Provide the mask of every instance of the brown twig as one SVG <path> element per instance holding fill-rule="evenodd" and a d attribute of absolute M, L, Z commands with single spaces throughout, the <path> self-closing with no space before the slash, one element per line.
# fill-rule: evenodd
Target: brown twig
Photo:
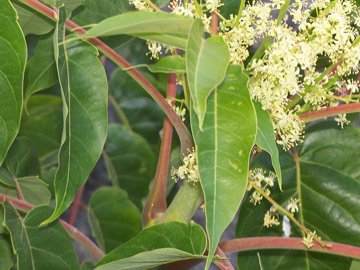
<path fill-rule="evenodd" d="M 218 26 L 219 18 L 216 12 L 213 12 L 212 15 L 211 22 L 211 26 L 212 34 L 214 35 L 218 35 Z"/>
<path fill-rule="evenodd" d="M 215 260 L 214 259 L 214 264 L 218 266 L 221 270 L 234 270 L 234 268 L 228 259 L 223 251 L 220 247 L 218 247 L 216 253 L 217 255 L 221 257 L 221 259 Z"/>
<path fill-rule="evenodd" d="M 360 112 L 360 103 L 352 103 L 348 104 L 340 105 L 338 106 L 325 108 L 317 111 L 308 112 L 301 115 L 300 114 L 300 119 L 305 122 L 308 122 L 333 116 L 344 113 L 351 113 Z"/>
<path fill-rule="evenodd" d="M 72 208 L 71 206 L 69 221 L 68 221 L 70 225 L 74 225 L 78 212 L 82 197 L 84 191 L 84 187 L 81 187 L 79 191 L 77 193 L 75 199 L 72 204 Z"/>

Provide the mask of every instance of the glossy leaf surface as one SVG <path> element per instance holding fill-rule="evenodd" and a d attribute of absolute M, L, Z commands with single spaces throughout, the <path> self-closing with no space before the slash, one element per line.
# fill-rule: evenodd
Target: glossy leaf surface
<path fill-rule="evenodd" d="M 35 48 L 33 57 L 29 61 L 27 67 L 27 71 L 26 76 L 27 80 L 26 93 L 26 101 L 29 96 L 42 90 L 46 89 L 55 84 L 58 80 L 56 67 L 54 53 L 53 36 L 52 32 L 46 36 L 40 37 Z"/>
<path fill-rule="evenodd" d="M 116 102 L 116 106 L 120 107 L 116 109 L 117 115 L 122 124 L 126 124 L 126 120 L 132 130 L 146 139 L 152 147 L 152 148 L 157 147 L 160 139 L 160 131 L 162 128 L 164 113 L 150 96 L 144 91 L 142 87 L 138 84 L 125 72 L 119 69 L 112 74 L 110 86 L 110 92 Z M 143 73 L 150 81 L 156 85 L 155 77 L 147 73 Z M 126 117 L 125 122 L 121 115 L 122 112 Z"/>
<path fill-rule="evenodd" d="M 211 94 L 208 100 L 208 108 L 204 120 L 203 131 L 200 130 L 197 116 L 191 113 L 191 123 L 197 150 L 198 163 L 202 187 L 204 192 L 205 202 L 206 226 L 210 242 L 209 249 L 208 266 L 211 261 L 215 252 L 218 242 L 223 232 L 234 217 L 245 193 L 247 183 L 250 151 L 254 143 L 256 132 L 256 115 L 247 87 L 247 77 L 242 71 L 240 67 L 234 66 L 230 66 L 226 77 L 222 85 Z"/>
<path fill-rule="evenodd" d="M 10 243 L 7 240 L 3 235 L 0 235 L 0 269 L 5 270 L 10 270 L 13 266 L 13 257 Z M 0 229 L 2 226 L 2 219 L 0 216 Z M 2 215 L 2 210 L 0 207 L 0 215 Z M 0 232 L 1 234 L 1 230 Z"/>
<path fill-rule="evenodd" d="M 95 165 L 101 154 L 106 137 L 107 129 L 107 84 L 106 77 L 103 66 L 98 59 L 98 53 L 96 49 L 90 45 L 82 41 L 63 43 L 65 39 L 65 31 L 64 27 L 65 15 L 61 9 L 61 19 L 59 25 L 59 34 L 58 47 L 55 48 L 55 53 L 59 78 L 62 92 L 64 121 L 62 143 L 59 155 L 59 166 L 55 178 L 55 187 L 56 207 L 52 216 L 45 222 L 48 223 L 58 218 L 67 208 L 73 200 L 78 189 L 84 184 Z"/>
<path fill-rule="evenodd" d="M 109 127 L 108 138 L 105 145 L 105 149 L 107 160 L 113 168 L 113 183 L 123 189 L 129 194 L 129 198 L 139 206 L 141 206 L 141 199 L 145 197 L 148 192 L 150 183 L 155 174 L 155 156 L 145 139 L 121 125 L 113 124 Z"/>
<path fill-rule="evenodd" d="M 170 222 L 157 225 L 147 228 L 132 239 L 127 242 L 104 257 L 98 264 L 96 269 L 101 270 L 124 269 L 147 269 L 167 263 L 186 259 L 197 258 L 201 258 L 206 248 L 206 237 L 204 231 L 200 226 L 193 223 L 187 224 L 176 222 Z"/>
<path fill-rule="evenodd" d="M 178 55 L 169 55 L 171 56 L 166 56 L 159 59 L 156 63 L 149 65 L 144 65 L 153 73 L 184 73 L 186 72 L 185 59 Z"/>
<path fill-rule="evenodd" d="M 100 246 L 107 252 L 108 252 L 119 246 L 136 235 L 141 229 L 141 214 L 137 207 L 129 200 L 126 192 L 118 188 L 109 188 L 105 187 L 97 190 L 92 196 L 89 205 L 89 220 L 92 228 L 93 234 L 96 238 Z"/>
<path fill-rule="evenodd" d="M 48 18 L 38 13 L 35 14 L 33 10 L 25 5 L 19 2 L 14 3 L 14 5 L 16 9 L 19 17 L 19 22 L 21 27 L 24 34 L 25 35 L 33 34 L 36 35 L 43 35 L 48 33 L 53 29 L 54 29 L 55 24 Z"/>
<path fill-rule="evenodd" d="M 255 107 L 257 116 L 257 127 L 256 142 L 255 140 L 256 145 L 270 154 L 272 162 L 273 167 L 275 171 L 280 188 L 281 190 L 282 184 L 282 176 L 280 163 L 279 158 L 279 151 L 277 147 L 276 140 L 273 127 L 272 125 L 272 121 L 268 112 L 263 110 L 260 103 L 254 102 Z"/>
<path fill-rule="evenodd" d="M 56 96 L 34 95 L 29 98 L 27 105 L 27 112 L 29 113 L 23 115 L 19 136 L 25 137 L 29 139 L 34 147 L 42 163 L 50 155 L 56 154 L 61 145 L 63 111 L 62 113 L 62 99 Z"/>
<path fill-rule="evenodd" d="M 164 13 L 151 13 L 139 11 L 122 14 L 106 19 L 93 27 L 87 33 L 84 37 L 110 36 L 117 35 L 132 35 L 143 39 L 156 41 L 184 49 L 186 46 L 186 42 L 193 19 L 189 17 L 179 16 L 174 14 Z"/>
<path fill-rule="evenodd" d="M 6 166 L 0 168 L 0 191 L 11 195 L 15 195 L 15 197 L 22 196 L 24 200 L 34 205 L 47 204 L 49 203 L 51 196 L 46 183 L 39 178 L 40 172 L 40 166 L 38 157 L 29 139 L 25 137 L 18 137 L 13 144 L 4 163 Z"/>
<path fill-rule="evenodd" d="M 24 219 L 20 215 L 14 207 L 8 203 L 4 201 L 5 217 L 5 224 L 10 232 L 13 246 L 16 253 L 18 270 L 46 270 L 50 269 L 57 270 L 73 270 L 80 269 L 70 238 L 60 224 L 53 224 L 45 228 L 39 228 L 39 224 L 51 214 L 51 210 L 45 206 L 37 208 L 28 213 Z"/>
<path fill-rule="evenodd" d="M 51 198 L 51 194 L 47 187 L 47 184 L 38 177 L 36 176 L 29 176 L 27 177 L 17 178 L 16 180 L 22 192 L 25 201 L 26 201 L 34 205 L 45 205 L 49 204 Z"/>
<path fill-rule="evenodd" d="M 204 32 L 204 27 L 200 20 L 195 20 L 192 26 L 186 48 L 186 69 L 189 87 L 190 95 L 192 99 L 192 106 L 199 119 L 199 126 L 201 130 L 202 128 L 207 108 L 207 100 L 212 91 L 224 80 L 229 63 L 230 55 L 227 44 L 224 41 L 222 37 L 217 36 L 206 39 L 203 38 Z"/>
<path fill-rule="evenodd" d="M 134 9 L 129 3 L 129 1 L 117 0 L 103 0 L 100 2 L 96 0 L 86 0 L 84 6 L 77 10 L 76 14 L 74 14 L 73 19 L 75 22 L 81 25 L 87 25 L 99 22 L 109 17 L 117 15 L 128 11 Z"/>
<path fill-rule="evenodd" d="M 287 153 L 281 152 L 280 158 L 283 175 L 283 193 L 276 189 L 272 191 L 271 196 L 286 207 L 289 198 L 299 198 L 302 206 L 296 216 L 301 223 L 311 230 L 315 230 L 322 239 L 358 246 L 359 245 L 360 219 L 359 215 L 360 185 L 360 130 L 350 126 L 342 130 L 333 123 L 324 122 L 312 126 L 308 129 L 303 143 L 298 149 L 295 158 Z M 289 252 L 274 251 L 270 252 L 262 252 L 262 258 L 265 269 L 285 269 L 291 265 L 291 269 L 332 269 L 345 270 L 349 269 L 351 260 L 347 258 L 305 252 Z M 262 226 L 265 213 L 271 206 L 266 202 L 262 202 L 260 206 L 255 207 L 249 203 L 247 199 L 240 211 L 242 215 L 237 228 L 237 235 L 240 237 L 266 235 L 282 235 L 281 228 L 267 229 Z M 254 255 L 239 254 L 239 267 L 243 265 L 251 265 L 254 261 Z M 300 236 L 298 229 L 292 223 L 287 227 L 291 232 L 291 236 Z M 259 162 L 260 166 L 267 163 Z"/>
<path fill-rule="evenodd" d="M 18 132 L 19 128 L 22 109 L 23 85 L 25 66 L 27 54 L 27 50 L 25 40 L 22 32 L 17 20 L 17 15 L 15 10 L 8 0 L 0 0 L 0 23 L 1 27 L 0 36 L 0 118 L 0 165 L 1 165 L 10 147 Z"/>
<path fill-rule="evenodd" d="M 40 174 L 40 169 L 39 160 L 36 152 L 34 148 L 31 144 L 30 140 L 24 137 L 18 137 L 13 144 L 7 156 L 5 164 L 10 174 L 14 177 L 36 176 Z"/>

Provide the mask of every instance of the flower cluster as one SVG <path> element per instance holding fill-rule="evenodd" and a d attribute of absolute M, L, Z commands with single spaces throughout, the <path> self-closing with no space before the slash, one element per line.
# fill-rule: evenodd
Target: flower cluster
<path fill-rule="evenodd" d="M 248 191 L 249 191 L 255 186 L 259 187 L 266 193 L 264 194 L 270 195 L 271 191 L 268 187 L 273 187 L 275 182 L 276 176 L 273 172 L 270 172 L 266 173 L 263 169 L 259 168 L 257 168 L 253 170 L 250 170 L 249 177 Z M 250 202 L 254 204 L 255 205 L 260 204 L 263 198 L 262 194 L 256 190 L 254 190 L 250 197 Z"/>
<path fill-rule="evenodd" d="M 221 0 L 206 0 L 206 1 L 205 5 L 207 10 L 211 12 L 217 11 L 219 7 L 223 6 L 223 3 L 221 3 Z"/>
<path fill-rule="evenodd" d="M 150 11 L 150 12 L 154 10 L 147 4 L 145 0 L 129 0 L 129 4 L 134 6 L 137 10 L 144 11 Z"/>
<path fill-rule="evenodd" d="M 273 14 L 283 6 L 284 0 L 272 0 L 265 3 L 257 1 L 250 5 L 245 6 L 241 13 L 241 17 L 231 16 L 229 20 L 225 20 L 220 23 L 220 33 L 229 46 L 232 63 L 244 65 L 253 50 L 260 46 L 264 38 L 272 41 L 270 45 L 264 44 L 265 51 L 254 59 L 250 59 L 247 69 L 250 74 L 249 88 L 253 99 L 258 100 L 264 109 L 269 111 L 272 119 L 279 144 L 288 149 L 297 144 L 302 138 L 304 125 L 297 114 L 326 107 L 339 105 L 339 100 L 334 95 L 339 88 L 337 82 L 347 81 L 349 77 L 359 73 L 360 53 L 359 31 L 356 27 L 359 23 L 360 12 L 358 7 L 350 0 L 329 1 L 321 0 L 308 1 L 302 0 L 295 0 L 289 6 L 288 10 L 289 14 L 281 20 L 274 19 Z M 322 74 L 322 70 L 318 68 L 320 61 L 327 62 L 327 66 L 333 66 L 336 71 L 336 80 L 328 78 L 332 74 Z M 350 93 L 357 92 L 360 85 L 356 82 L 345 85 Z M 346 122 L 341 114 L 337 119 L 341 126 Z"/>
<path fill-rule="evenodd" d="M 279 218 L 277 211 L 272 207 L 267 211 L 264 217 L 264 221 L 263 225 L 268 228 L 271 228 L 269 227 L 280 225 Z"/>
<path fill-rule="evenodd" d="M 314 242 L 313 244 L 314 239 L 318 238 L 321 239 L 317 236 L 316 231 L 307 231 L 304 236 L 302 242 L 307 248 L 310 248 L 314 246 Z"/>
<path fill-rule="evenodd" d="M 159 59 L 159 55 L 163 54 L 162 53 L 162 46 L 161 44 L 154 41 L 149 41 L 151 40 L 147 41 L 147 44 L 149 51 L 146 55 L 151 54 L 151 59 Z"/>
<path fill-rule="evenodd" d="M 231 63 L 243 65 L 249 74 L 249 88 L 252 98 L 260 102 L 263 109 L 269 111 L 278 143 L 288 150 L 302 140 L 304 125 L 299 116 L 304 113 L 349 102 L 359 102 L 359 78 L 356 78 L 360 71 L 360 9 L 353 0 L 338 0 L 334 1 L 326 0 L 295 0 L 291 1 L 281 0 L 275 0 L 263 1 L 259 0 L 245 5 L 238 14 L 225 18 L 220 15 L 219 34 L 228 45 L 231 57 Z M 172 0 L 169 5 L 169 10 L 175 14 L 201 19 L 207 31 L 210 32 L 211 12 L 217 12 L 223 4 L 220 0 L 209 0 L 203 1 L 197 6 L 194 1 Z M 158 58 L 161 53 L 163 45 L 153 42 L 147 42 L 152 58 Z M 151 10 L 144 0 L 129 0 L 138 10 Z M 340 115 L 335 119 L 341 127 L 348 122 L 345 115 Z M 287 6 L 286 13 L 282 8 Z"/>
<path fill-rule="evenodd" d="M 183 165 L 178 168 L 179 169 L 172 168 L 171 172 L 171 176 L 174 181 L 174 182 L 178 182 L 180 180 L 184 180 L 189 182 L 193 184 L 195 184 L 199 182 L 199 173 L 196 158 L 195 150 L 194 149 L 190 150 L 192 151 L 188 150 L 188 155 L 183 158 Z"/>
<path fill-rule="evenodd" d="M 176 106 L 175 104 L 176 103 L 171 100 L 173 99 L 168 99 L 168 104 L 172 107 L 175 112 L 180 118 L 183 122 L 185 121 L 186 109 L 183 105 L 183 103 L 182 101 L 180 106 Z"/>
<path fill-rule="evenodd" d="M 291 198 L 289 202 L 288 201 L 287 210 L 289 210 L 293 215 L 294 213 L 299 211 L 299 204 L 300 200 L 296 198 Z"/>

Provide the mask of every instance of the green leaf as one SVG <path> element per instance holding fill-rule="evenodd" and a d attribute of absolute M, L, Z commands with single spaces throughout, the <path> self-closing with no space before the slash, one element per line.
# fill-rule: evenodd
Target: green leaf
<path fill-rule="evenodd" d="M 247 0 L 240 0 L 242 1 L 236 0 L 222 0 L 222 2 L 224 5 L 220 7 L 220 12 L 224 17 L 229 18 L 231 14 L 236 14 L 238 13 L 239 5 L 240 7 L 240 2 L 245 1 Z"/>
<path fill-rule="evenodd" d="M 204 191 L 205 203 L 206 226 L 210 243 L 208 248 L 209 252 L 207 267 L 210 265 L 218 243 L 223 232 L 234 217 L 239 207 L 247 186 L 249 159 L 250 152 L 254 143 L 256 132 L 256 114 L 250 98 L 247 86 L 247 82 L 248 78 L 238 66 L 230 66 L 226 77 L 222 85 L 211 94 L 208 101 L 208 109 L 204 118 L 203 132 L 199 128 L 198 118 L 191 112 L 191 124 L 195 140 L 201 183 Z"/>
<path fill-rule="evenodd" d="M 35 12 L 34 11 L 34 10 L 19 2 L 13 3 L 14 8 L 15 7 L 19 17 L 19 23 L 25 35 L 33 34 L 36 35 L 43 35 L 49 33 L 54 27 L 54 22 L 50 19 L 39 13 Z"/>
<path fill-rule="evenodd" d="M 11 186 L 0 183 L 0 193 L 13 197 L 18 197 L 18 191 L 21 191 L 24 200 L 34 205 L 49 204 L 51 198 L 51 194 L 47 187 L 47 184 L 36 176 L 30 176 L 28 177 L 23 177 L 19 178 L 13 177 Z"/>
<path fill-rule="evenodd" d="M 129 1 L 119 0 L 104 0 L 100 1 L 96 0 L 86 0 L 84 6 L 77 9 L 72 16 L 72 20 L 79 25 L 86 26 L 90 26 L 94 24 L 98 23 L 110 17 L 124 13 L 131 10 L 135 10 L 133 6 L 129 4 Z M 123 36 L 108 37 L 103 39 L 110 47 L 115 48 L 124 44 L 129 41 L 132 37 L 121 35 Z M 128 60 L 130 60 L 123 53 L 119 53 L 123 56 Z M 69 0 L 67 1 L 73 1 Z"/>
<path fill-rule="evenodd" d="M 158 148 L 160 137 L 159 133 L 162 128 L 164 113 L 154 101 L 143 89 L 140 85 L 136 82 L 124 71 L 118 69 L 112 74 L 110 88 L 111 94 L 116 101 L 119 108 L 123 111 L 132 130 L 145 138 L 153 148 Z M 152 74 L 145 73 L 144 75 L 154 84 L 154 78 Z M 125 121 L 121 122 L 125 125 Z"/>
<path fill-rule="evenodd" d="M 85 3 L 85 0 L 41 0 L 43 3 L 54 8 L 57 7 L 61 7 L 63 4 L 66 11 L 67 16 L 70 17 L 72 11 Z"/>
<path fill-rule="evenodd" d="M 277 176 L 278 181 L 280 189 L 282 188 L 282 176 L 280 163 L 279 158 L 279 153 L 277 145 L 273 127 L 272 125 L 272 121 L 268 112 L 262 109 L 261 104 L 255 101 L 254 104 L 257 116 L 257 127 L 256 142 L 255 140 L 256 145 L 270 154 L 272 162 L 273 167 Z"/>
<path fill-rule="evenodd" d="M 21 2 L 17 1 L 17 2 L 13 4 L 16 9 L 19 16 L 19 22 L 22 29 L 25 35 L 33 34 L 36 35 L 45 35 L 55 28 L 55 23 L 50 19 L 40 13 L 35 11 Z M 85 0 L 56 0 L 56 5 L 54 0 L 44 0 L 43 2 L 53 7 L 55 6 L 60 7 L 63 3 L 68 17 L 70 16 L 74 9 L 84 4 Z"/>
<path fill-rule="evenodd" d="M 47 184 L 36 176 L 29 176 L 27 177 L 17 178 L 16 180 L 21 190 L 24 197 L 24 200 L 34 205 L 49 204 L 51 198 L 51 194 L 47 187 Z"/>
<path fill-rule="evenodd" d="M 129 1 L 117 0 L 102 0 L 101 2 L 97 0 L 86 0 L 84 7 L 77 10 L 72 19 L 77 23 L 81 25 L 87 25 L 99 22 L 113 16 L 132 10 L 133 8 L 129 3 Z M 70 2 L 74 0 L 66 0 Z"/>
<path fill-rule="evenodd" d="M 3 235 L 0 234 L 0 269 L 3 270 L 10 270 L 13 266 L 14 262 L 13 261 L 13 257 L 10 244 Z M 0 217 L 0 229 L 2 226 L 2 220 Z M 2 213 L 2 209 L 0 207 L 0 213 Z"/>
<path fill-rule="evenodd" d="M 109 127 L 109 131 L 108 138 L 105 145 L 105 155 L 113 168 L 114 177 L 113 182 L 116 185 L 127 191 L 131 200 L 136 203 L 137 206 L 141 206 L 141 200 L 148 194 L 149 186 L 155 172 L 155 156 L 145 139 L 121 125 L 115 124 L 111 124 Z"/>
<path fill-rule="evenodd" d="M 0 182 L 6 186 L 2 189 L 7 189 L 7 192 L 11 192 L 17 195 L 19 190 L 23 196 L 25 201 L 35 205 L 44 204 L 48 204 L 50 200 L 51 196 L 46 183 L 39 179 L 40 169 L 38 157 L 33 148 L 29 139 L 24 137 L 18 137 L 10 149 L 5 162 L 7 169 L 3 168 L 0 168 Z"/>
<path fill-rule="evenodd" d="M 5 231 L 3 224 L 4 219 L 4 215 L 3 210 L 0 206 L 0 234 L 3 234 Z"/>
<path fill-rule="evenodd" d="M 96 238 L 100 246 L 107 252 L 108 252 L 119 246 L 136 235 L 141 229 L 141 214 L 137 207 L 129 200 L 126 192 L 118 188 L 114 188 L 104 187 L 96 191 L 91 198 L 89 205 L 89 221 L 92 228 L 93 234 Z M 100 235 L 96 234 L 100 231 Z"/>
<path fill-rule="evenodd" d="M 84 262 L 81 266 L 81 270 L 93 270 L 95 269 L 95 265 L 91 262 L 89 261 Z"/>
<path fill-rule="evenodd" d="M 60 147 L 62 132 L 62 122 L 63 118 L 62 113 L 62 102 L 61 98 L 54 96 L 34 95 L 29 98 L 27 105 L 28 114 L 23 115 L 19 136 L 25 137 L 31 140 L 31 143 L 35 149 L 43 164 L 46 158 L 56 153 Z"/>
<path fill-rule="evenodd" d="M 36 208 L 27 214 L 24 220 L 14 207 L 5 201 L 3 204 L 5 211 L 5 224 L 11 235 L 12 243 L 17 259 L 17 270 L 46 270 L 50 269 L 55 270 L 75 270 L 80 268 L 75 252 L 73 249 L 70 238 L 61 225 L 56 223 L 44 228 L 40 228 L 39 224 L 50 215 L 52 211 L 49 207 L 44 206 Z"/>
<path fill-rule="evenodd" d="M 84 4 L 89 1 L 83 0 L 56 0 L 56 6 L 59 7 L 64 4 L 64 7 L 66 11 L 67 17 L 71 17 L 70 16 L 74 10 L 80 6 L 84 5 Z"/>
<path fill-rule="evenodd" d="M 31 142 L 28 138 L 24 137 L 18 137 L 13 144 L 7 156 L 5 163 L 8 170 L 11 175 L 15 177 L 35 176 L 40 174 L 40 167 L 38 158 L 37 154 L 31 144 Z"/>
<path fill-rule="evenodd" d="M 196 19 L 192 25 L 186 49 L 186 68 L 190 94 L 192 101 L 192 106 L 199 119 L 199 126 L 202 131 L 202 128 L 207 108 L 207 100 L 212 91 L 224 80 L 230 59 L 230 55 L 227 44 L 226 44 L 221 36 L 217 36 L 206 39 L 203 38 L 204 32 L 204 27 L 200 20 Z"/>
<path fill-rule="evenodd" d="M 171 222 L 157 225 L 147 228 L 132 239 L 110 253 L 100 260 L 97 266 L 96 270 L 129 269 L 134 270 L 147 269 L 168 263 L 187 259 L 202 258 L 206 247 L 206 237 L 202 228 L 198 225 L 193 223 L 187 224 L 176 222 Z"/>
<path fill-rule="evenodd" d="M 2 184 L 0 184 L 0 193 L 6 195 L 13 197 L 17 198 L 18 194 L 15 188 L 10 187 Z"/>
<path fill-rule="evenodd" d="M 64 212 L 71 203 L 75 196 L 78 189 L 84 184 L 99 158 L 101 154 L 106 137 L 107 129 L 107 81 L 104 69 L 98 58 L 98 53 L 96 49 L 90 45 L 82 41 L 68 42 L 63 42 L 65 39 L 65 15 L 60 8 L 59 38 L 58 42 L 59 46 L 55 48 L 55 53 L 63 101 L 64 124 L 63 131 L 62 143 L 59 155 L 59 166 L 55 178 L 55 189 L 56 207 L 52 216 L 43 223 L 45 224 L 55 220 Z"/>
<path fill-rule="evenodd" d="M 54 7 L 55 7 L 56 3 L 56 0 L 41 0 L 39 1 L 49 6 Z"/>
<path fill-rule="evenodd" d="M 354 260 L 353 261 L 351 265 L 350 270 L 359 270 L 360 268 L 360 261 Z"/>
<path fill-rule="evenodd" d="M 54 54 L 53 33 L 44 36 L 39 38 L 37 45 L 36 45 L 33 57 L 29 60 L 26 73 L 27 83 L 25 95 L 25 100 L 27 100 L 31 95 L 40 91 L 48 88 L 54 85 L 58 80 L 55 62 Z"/>
<path fill-rule="evenodd" d="M 316 253 L 309 253 L 308 259 L 304 256 L 304 252 L 289 250 L 282 251 L 278 250 L 263 250 L 265 251 L 260 251 L 263 269 L 268 270 L 288 269 L 295 270 L 321 270 L 325 269 L 330 270 L 349 270 L 350 259 L 338 256 L 334 256 Z M 246 260 L 243 258 L 238 260 L 238 269 L 240 270 L 259 269 L 259 263 L 258 258 L 256 252 L 248 252 L 246 253 L 240 254 L 239 258 L 246 255 Z M 306 265 L 307 260 L 312 263 L 308 266 Z"/>
<path fill-rule="evenodd" d="M 185 63 L 185 59 L 182 57 L 178 55 L 172 55 L 170 56 L 166 56 L 159 59 L 155 64 L 143 65 L 137 65 L 136 67 L 146 66 L 151 72 L 156 73 L 186 73 L 185 68 L 186 70 Z"/>
<path fill-rule="evenodd" d="M 283 192 L 274 187 L 271 191 L 271 197 L 286 208 L 289 198 L 299 198 L 301 203 L 300 212 L 296 214 L 296 218 L 308 228 L 317 232 L 323 239 L 358 246 L 360 241 L 360 208 L 359 204 L 360 196 L 360 130 L 350 126 L 342 130 L 333 122 L 325 122 L 312 125 L 305 134 L 304 142 L 298 148 L 295 158 L 288 153 L 280 152 L 280 159 L 283 176 Z M 291 269 L 321 269 L 348 270 L 351 262 L 350 258 L 337 257 L 309 252 L 283 252 L 276 251 L 262 254 L 265 269 L 285 269 L 292 264 Z M 243 204 L 241 210 L 241 216 L 237 228 L 237 237 L 281 235 L 281 228 L 265 229 L 262 224 L 265 212 L 270 208 L 270 203 L 264 202 L 254 208 L 247 199 Z M 239 254 L 239 265 L 249 265 L 253 260 L 253 255 L 245 254 Z M 290 223 L 291 236 L 301 236 L 295 225 Z M 258 159 L 258 165 L 265 164 L 262 166 L 269 169 L 270 165 L 262 160 L 263 156 L 261 154 Z"/>
<path fill-rule="evenodd" d="M 191 18 L 163 12 L 149 12 L 138 11 L 134 12 L 130 12 L 115 16 L 104 20 L 90 29 L 83 37 L 91 37 L 110 36 L 123 34 L 124 35 L 131 35 L 148 40 L 152 40 L 180 48 L 185 49 L 187 39 L 193 19 Z"/>
<path fill-rule="evenodd" d="M 0 0 L 0 4 L 1 8 L 0 13 L 0 23 L 1 27 L 0 38 L 0 95 L 1 96 L 0 103 L 0 165 L 2 164 L 9 149 L 19 130 L 22 107 L 22 103 L 23 83 L 27 51 L 25 40 L 23 34 L 17 21 L 17 15 L 14 9 L 8 0 Z"/>
<path fill-rule="evenodd" d="M 125 270 L 139 270 L 152 269 L 154 267 L 174 262 L 192 259 L 202 259 L 206 257 L 199 255 L 194 255 L 190 253 L 177 249 L 173 248 L 161 248 L 155 250 L 142 252 L 131 257 L 122 259 L 102 265 L 96 268 L 96 270 L 116 270 L 120 269 Z"/>
<path fill-rule="evenodd" d="M 13 180 L 12 176 L 4 167 L 0 167 L 0 183 L 5 185 L 9 187 L 15 187 L 16 185 Z"/>

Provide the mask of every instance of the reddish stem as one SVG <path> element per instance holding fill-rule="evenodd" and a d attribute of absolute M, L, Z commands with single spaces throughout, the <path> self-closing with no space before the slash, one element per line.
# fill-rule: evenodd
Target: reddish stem
<path fill-rule="evenodd" d="M 49 19 L 57 21 L 58 19 L 58 15 L 57 11 L 50 8 L 44 4 L 38 1 L 34 0 L 20 0 L 20 2 L 22 2 L 26 5 L 41 13 L 43 15 L 49 18 Z"/>
<path fill-rule="evenodd" d="M 84 191 L 84 187 L 81 187 L 79 191 L 77 193 L 75 199 L 72 204 L 72 208 L 71 206 L 69 221 L 68 221 L 70 225 L 74 225 L 78 212 L 82 197 Z"/>
<path fill-rule="evenodd" d="M 219 19 L 217 14 L 214 12 L 212 13 L 211 24 L 211 28 L 212 32 L 214 35 L 218 35 L 218 23 Z"/>
<path fill-rule="evenodd" d="M 62 220 L 59 220 L 59 222 L 69 234 L 73 239 L 86 248 L 86 249 L 92 256 L 96 261 L 100 259 L 105 255 L 103 251 L 88 238 L 88 237 L 78 230 L 73 226 L 66 222 Z M 4 202 L 5 200 L 19 210 L 26 212 L 28 212 L 34 208 L 35 206 L 22 200 L 17 199 L 3 194 L 0 194 L 0 203 Z"/>
<path fill-rule="evenodd" d="M 360 260 L 360 247 L 348 245 L 332 242 L 324 242 L 331 245 L 331 247 L 324 247 L 320 245 L 314 241 L 314 246 L 310 249 L 305 246 L 302 242 L 302 238 L 295 238 L 273 237 L 251 237 L 247 238 L 243 238 L 228 240 L 224 241 L 219 245 L 225 253 L 244 252 L 244 251 L 261 250 L 273 249 L 298 250 L 318 252 L 323 253 L 349 257 Z"/>
<path fill-rule="evenodd" d="M 167 208 L 166 197 L 167 184 L 171 150 L 173 127 L 169 119 L 165 117 L 163 122 L 162 139 L 160 148 L 159 157 L 157 168 L 154 180 L 146 204 L 144 208 L 142 217 L 144 227 L 153 220 L 158 219 L 161 214 L 165 212 Z M 168 78 L 167 91 L 167 98 L 172 99 L 176 97 L 176 74 L 169 74 Z M 172 102 L 172 106 L 176 103 Z"/>
<path fill-rule="evenodd" d="M 305 122 L 308 122 L 333 116 L 344 113 L 349 113 L 360 112 L 360 103 L 349 103 L 351 104 L 338 105 L 340 106 L 326 108 L 316 111 L 309 112 L 304 114 L 300 115 L 301 120 Z"/>
<path fill-rule="evenodd" d="M 125 59 L 99 39 L 97 38 L 89 38 L 86 40 L 95 46 L 108 58 L 121 68 L 126 70 L 129 75 L 144 88 L 147 92 L 161 108 L 165 113 L 175 128 L 180 138 L 183 152 L 186 153 L 187 149 L 191 149 L 193 144 L 191 134 L 178 116 L 155 87 L 137 70 L 132 67 Z M 53 20 L 57 20 L 58 16 L 56 11 L 50 8 L 36 0 L 20 0 L 21 2 L 37 11 Z M 87 31 L 69 19 L 66 20 L 66 25 L 68 29 L 80 35 L 84 35 Z"/>
<path fill-rule="evenodd" d="M 225 259 L 216 260 L 214 261 L 215 265 L 216 265 L 222 270 L 234 270 L 234 268 L 228 259 L 223 251 L 220 247 L 218 247 L 216 253 L 219 256 Z"/>

